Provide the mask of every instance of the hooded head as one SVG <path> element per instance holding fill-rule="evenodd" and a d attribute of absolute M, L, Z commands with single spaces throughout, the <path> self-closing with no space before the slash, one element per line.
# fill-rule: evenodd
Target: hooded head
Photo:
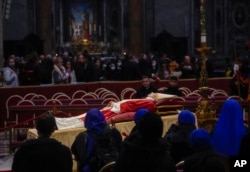
<path fill-rule="evenodd" d="M 101 133 L 105 127 L 107 123 L 106 124 L 105 118 L 103 114 L 99 109 L 95 108 L 94 108 L 92 109 L 91 109 L 87 112 L 84 123 L 85 127 L 89 131 L 97 133 Z"/>
<path fill-rule="evenodd" d="M 141 118 L 139 123 L 138 126 L 139 133 L 142 135 L 143 139 L 147 140 L 148 141 L 153 141 L 153 142 L 158 140 L 162 135 L 163 129 L 163 122 L 160 116 L 154 113 L 150 112 L 148 112 Z"/>
<path fill-rule="evenodd" d="M 219 117 L 217 122 L 213 131 L 213 137 L 212 142 L 214 150 L 218 152 L 227 156 L 232 156 L 237 155 L 240 147 L 242 137 L 247 133 L 246 129 L 244 125 L 243 116 L 243 110 L 240 104 L 237 100 L 230 99 L 225 101 L 221 109 Z"/>
<path fill-rule="evenodd" d="M 150 111 L 146 110 L 148 109 L 142 108 L 138 110 L 137 110 L 134 116 L 134 120 L 136 125 L 138 124 L 140 119 L 147 113 Z"/>
<path fill-rule="evenodd" d="M 195 123 L 195 117 L 193 113 L 191 111 L 187 110 L 183 110 L 179 113 L 178 118 L 179 125 L 180 124 L 190 124 L 194 125 Z"/>
<path fill-rule="evenodd" d="M 209 148 L 211 147 L 211 139 L 209 133 L 204 129 L 197 129 L 193 131 L 190 135 L 190 140 L 192 147 L 196 149 Z"/>

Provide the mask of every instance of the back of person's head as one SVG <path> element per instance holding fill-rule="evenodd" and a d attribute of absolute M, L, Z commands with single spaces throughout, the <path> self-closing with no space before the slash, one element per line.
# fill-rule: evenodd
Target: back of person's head
<path fill-rule="evenodd" d="M 187 110 L 183 110 L 179 113 L 178 118 L 178 123 L 182 125 L 183 124 L 189 124 L 194 125 L 195 123 L 195 117 L 193 113 L 191 111 Z"/>
<path fill-rule="evenodd" d="M 95 108 L 94 108 L 92 109 L 91 109 L 87 112 L 84 123 L 85 127 L 88 131 L 97 133 L 101 133 L 105 127 L 107 123 L 106 124 L 105 118 L 103 114 L 99 109 Z"/>
<path fill-rule="evenodd" d="M 219 117 L 218 122 L 223 121 L 223 124 L 227 125 L 227 127 L 231 126 L 242 125 L 243 123 L 243 112 L 242 108 L 240 104 L 237 100 L 230 99 L 225 101 L 221 109 L 221 111 Z"/>
<path fill-rule="evenodd" d="M 190 142 L 192 147 L 197 150 L 204 149 L 210 149 L 211 147 L 211 138 L 207 130 L 203 129 L 197 129 L 193 131 L 192 132 L 190 135 Z"/>
<path fill-rule="evenodd" d="M 51 115 L 47 114 L 43 116 L 42 116 L 37 120 L 36 124 L 36 128 L 39 135 L 39 136 L 43 136 L 48 137 L 53 133 L 56 128 L 56 123 L 55 118 Z"/>
<path fill-rule="evenodd" d="M 138 124 L 140 120 L 145 114 L 149 112 L 146 108 L 142 108 L 138 110 L 137 110 L 134 116 L 134 121 L 136 125 Z"/>
<path fill-rule="evenodd" d="M 202 160 L 201 164 L 201 168 L 200 171 L 203 172 L 229 172 L 230 170 L 229 164 L 225 157 L 224 157 L 216 154 L 212 154 Z"/>
<path fill-rule="evenodd" d="M 140 133 L 144 140 L 151 141 L 156 141 L 162 136 L 163 128 L 163 122 L 160 116 L 152 112 L 149 112 L 143 116 L 140 120 L 138 126 L 139 133 Z"/>

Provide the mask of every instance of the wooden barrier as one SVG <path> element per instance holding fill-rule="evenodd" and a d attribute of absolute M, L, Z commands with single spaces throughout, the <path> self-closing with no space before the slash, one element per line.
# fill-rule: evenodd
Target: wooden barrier
<path fill-rule="evenodd" d="M 137 90 L 141 85 L 141 81 L 129 81 L 119 82 L 113 81 L 115 82 L 96 82 L 76 84 L 54 85 L 37 86 L 33 86 L 7 87 L 0 87 L 0 94 L 1 97 L 0 102 L 0 124 L 2 128 L 6 119 L 9 118 L 10 113 L 15 115 L 22 113 L 27 115 L 36 111 L 36 115 L 50 109 L 52 106 L 52 104 L 44 104 L 44 102 L 55 98 L 60 99 L 56 96 L 61 96 L 60 100 L 61 104 L 57 105 L 60 110 L 80 112 L 80 111 L 84 111 L 83 112 L 92 107 L 103 107 L 108 101 L 113 100 L 131 98 L 129 95 L 124 94 L 124 90 L 128 88 L 132 88 L 132 93 L 134 93 L 133 90 Z M 214 78 L 209 80 L 209 86 L 215 89 L 219 89 L 224 90 L 230 95 L 229 84 L 232 78 Z M 195 79 L 183 79 L 179 81 L 179 87 L 186 87 L 192 91 L 198 90 L 198 81 Z M 70 101 L 80 98 L 85 95 L 89 95 L 83 98 L 87 101 L 86 105 L 82 106 L 83 103 L 79 105 L 70 105 Z M 161 80 L 163 81 L 151 83 L 157 88 L 164 87 L 168 86 L 168 80 Z M 29 105 L 19 104 L 16 103 L 22 100 L 25 100 L 25 103 L 30 103 Z M 113 95 L 109 94 L 105 95 L 101 92 L 105 90 L 110 93 L 114 93 Z M 100 97 L 90 100 L 94 93 Z M 17 100 L 10 101 L 10 97 L 15 97 Z"/>

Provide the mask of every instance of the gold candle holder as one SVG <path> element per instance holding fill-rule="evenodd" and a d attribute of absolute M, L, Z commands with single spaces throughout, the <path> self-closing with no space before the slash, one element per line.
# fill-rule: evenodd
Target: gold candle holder
<path fill-rule="evenodd" d="M 216 117 L 215 107 L 211 105 L 209 101 L 208 100 L 208 94 L 209 90 L 208 83 L 208 76 L 206 67 L 207 53 L 212 48 L 207 46 L 206 22 L 205 2 L 205 0 L 200 0 L 200 17 L 201 35 L 200 33 L 201 46 L 195 49 L 201 54 L 201 69 L 199 81 L 199 88 L 201 96 L 202 97 L 198 104 L 198 106 L 196 110 L 196 114 L 198 122 L 199 127 L 207 128 L 207 130 L 211 131 L 211 125 L 209 124 L 214 124 L 207 121 L 213 121 L 217 118 Z"/>

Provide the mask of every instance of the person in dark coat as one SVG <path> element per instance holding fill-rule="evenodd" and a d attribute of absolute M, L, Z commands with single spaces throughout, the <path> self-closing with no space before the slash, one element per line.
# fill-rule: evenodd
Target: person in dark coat
<path fill-rule="evenodd" d="M 206 129 L 195 129 L 190 135 L 190 141 L 191 145 L 194 150 L 194 154 L 184 159 L 183 171 L 186 172 L 229 172 L 229 162 L 227 158 L 221 154 L 216 153 L 213 149 L 211 143 L 211 137 Z"/>
<path fill-rule="evenodd" d="M 87 142 L 91 143 L 91 141 L 88 135 L 94 136 L 96 138 L 102 138 L 106 139 L 108 137 L 113 137 L 116 143 L 114 146 L 115 146 L 119 153 L 121 148 L 122 139 L 121 135 L 118 130 L 114 128 L 110 128 L 110 126 L 106 123 L 105 118 L 103 114 L 99 109 L 93 108 L 88 111 L 85 118 L 84 125 L 86 127 L 87 131 L 82 132 L 78 134 L 73 143 L 71 147 L 71 150 L 77 162 L 77 168 L 78 172 L 83 172 L 90 170 L 91 172 L 95 172 L 96 171 L 91 171 L 91 167 L 89 166 L 88 161 L 91 157 L 91 152 L 89 152 L 93 150 L 88 150 L 87 147 Z"/>
<path fill-rule="evenodd" d="M 73 162 L 70 149 L 56 140 L 51 138 L 50 137 L 56 128 L 56 123 L 54 117 L 50 115 L 46 115 L 37 120 L 36 128 L 38 133 L 38 139 L 34 139 L 26 140 L 17 150 L 14 155 L 12 166 L 12 172 L 53 172 L 57 171 L 64 172 L 72 172 Z"/>
<path fill-rule="evenodd" d="M 198 72 L 196 67 L 192 61 L 191 57 L 187 55 L 184 58 L 183 62 L 181 62 L 179 67 L 182 73 L 181 78 L 185 79 L 192 78 L 197 78 Z"/>
<path fill-rule="evenodd" d="M 175 96 L 180 96 L 180 97 L 184 95 L 182 93 L 180 89 L 179 91 L 178 82 L 178 78 L 175 76 L 171 76 L 169 79 L 169 87 L 163 91 L 163 93 L 168 94 L 177 95 Z"/>
<path fill-rule="evenodd" d="M 113 172 L 168 172 L 176 172 L 175 165 L 167 149 L 167 147 L 164 143 L 162 139 L 163 126 L 163 122 L 160 116 L 151 112 L 146 113 L 140 120 L 138 126 L 138 134 L 136 138 L 132 140 L 125 140 L 122 146 L 122 150 L 119 157 L 114 166 Z"/>
<path fill-rule="evenodd" d="M 185 158 L 193 154 L 193 150 L 189 142 L 189 135 L 192 131 L 196 129 L 195 122 L 195 117 L 193 113 L 188 110 L 183 110 L 179 113 L 178 118 L 178 120 L 176 124 L 172 124 L 166 133 L 164 137 L 168 144 L 170 153 L 173 158 L 174 162 L 177 163 L 181 161 Z"/>
<path fill-rule="evenodd" d="M 149 77 L 147 76 L 143 76 L 141 81 L 142 85 L 137 91 L 136 93 L 136 97 L 139 98 L 146 98 L 148 94 L 153 93 L 151 92 L 156 93 L 158 91 L 157 88 L 156 88 L 152 85 Z"/>
<path fill-rule="evenodd" d="M 149 110 L 145 108 L 141 108 L 137 110 L 134 116 L 134 119 L 135 125 L 132 129 L 129 134 L 125 139 L 127 139 L 131 140 L 137 137 L 138 137 L 138 128 L 139 122 L 143 116 L 147 114 L 149 111 Z"/>
<path fill-rule="evenodd" d="M 136 60 L 135 56 L 134 56 L 130 54 L 126 55 L 125 59 L 122 64 L 121 69 L 122 69 L 121 74 L 122 80 L 125 81 L 133 81 L 138 80 L 141 76 L 139 65 L 136 61 Z"/>
<path fill-rule="evenodd" d="M 75 63 L 74 61 L 73 67 L 75 71 L 76 79 L 77 82 L 83 82 L 85 81 L 84 70 L 85 65 L 84 60 L 84 56 L 81 54 L 77 54 L 77 59 Z M 93 74 L 92 76 L 94 76 Z"/>
<path fill-rule="evenodd" d="M 83 71 L 82 76 L 83 74 L 83 81 L 85 82 L 89 82 L 94 81 L 96 80 L 95 76 L 96 78 L 96 70 L 95 65 L 92 61 L 90 55 L 88 53 L 84 53 L 83 55 L 83 59 L 84 63 Z"/>

